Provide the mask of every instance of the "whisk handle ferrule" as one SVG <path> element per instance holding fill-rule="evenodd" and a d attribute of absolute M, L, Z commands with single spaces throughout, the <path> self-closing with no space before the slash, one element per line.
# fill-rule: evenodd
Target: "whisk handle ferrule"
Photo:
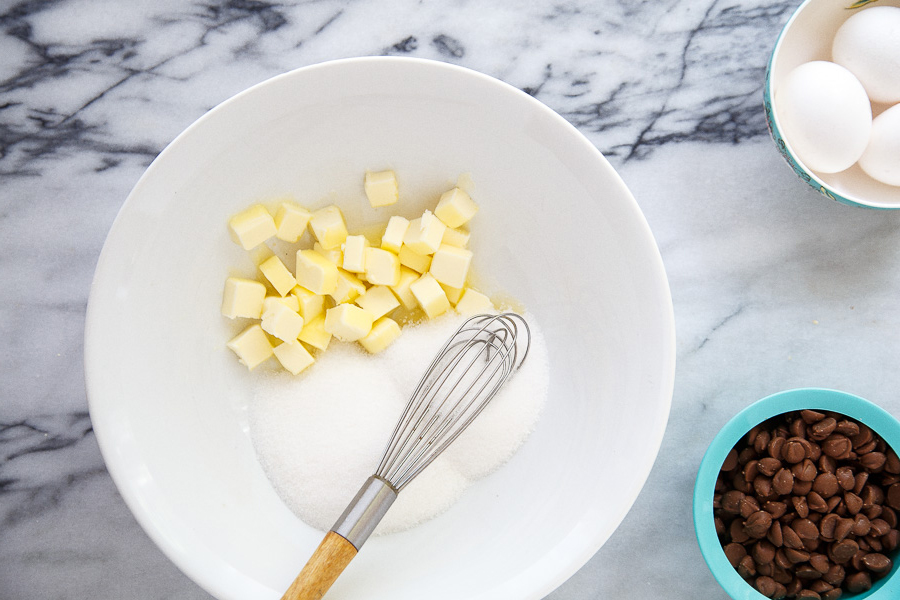
<path fill-rule="evenodd" d="M 297 577 L 282 597 L 282 600 L 320 600 L 354 557 L 360 548 L 384 516 L 399 493 L 387 481 L 374 475 L 369 477 L 320 544 Z"/>
<path fill-rule="evenodd" d="M 332 531 L 347 539 L 358 551 L 368 538 L 397 497 L 398 493 L 387 481 L 380 477 L 374 475 L 369 477 L 348 506 L 332 527 Z"/>

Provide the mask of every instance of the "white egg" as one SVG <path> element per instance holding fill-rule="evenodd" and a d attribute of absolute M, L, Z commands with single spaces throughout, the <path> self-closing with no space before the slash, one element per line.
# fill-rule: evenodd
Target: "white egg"
<path fill-rule="evenodd" d="M 834 61 L 851 71 L 860 81 L 872 101 L 891 104 L 900 102 L 900 7 L 879 6 L 866 9 L 850 17 L 838 30 L 833 41 L 832 56 Z"/>
<path fill-rule="evenodd" d="M 883 112 L 874 119 L 869 143 L 859 162 L 860 167 L 871 177 L 888 185 L 900 186 L 900 103 Z"/>
<path fill-rule="evenodd" d="M 775 108 L 784 138 L 799 160 L 811 170 L 822 173 L 835 173 L 847 169 L 857 161 L 865 149 L 869 139 L 872 120 L 871 105 L 860 82 L 845 67 L 826 61 L 813 61 L 799 66 L 792 70 L 774 91 Z"/>

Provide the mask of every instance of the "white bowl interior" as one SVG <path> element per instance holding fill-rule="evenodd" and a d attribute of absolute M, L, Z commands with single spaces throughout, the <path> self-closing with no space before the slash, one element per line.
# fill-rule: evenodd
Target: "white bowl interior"
<path fill-rule="evenodd" d="M 295 71 L 265 82 L 222 104 L 187 130 L 160 155 L 126 200 L 102 252 L 91 294 L 86 331 L 86 370 L 92 420 L 108 467 L 126 501 L 150 536 L 184 572 L 219 599 L 278 598 L 323 536 L 297 519 L 276 495 L 257 462 L 248 433 L 247 413 L 252 377 L 224 345 L 234 326 L 219 314 L 222 284 L 232 268 L 251 263 L 227 235 L 226 218 L 253 202 L 288 194 L 312 209 L 336 201 L 352 225 L 364 226 L 387 218 L 368 207 L 361 187 L 365 169 L 394 168 L 401 183 L 401 213 L 412 215 L 429 205 L 462 174 L 470 174 L 480 211 L 473 229 L 474 265 L 492 291 L 506 291 L 534 314 L 547 340 L 551 364 L 550 394 L 536 431 L 508 465 L 472 487 L 450 511 L 408 532 L 371 539 L 328 597 L 380 599 L 541 598 L 582 566 L 613 532 L 637 497 L 656 456 L 668 416 L 674 369 L 674 327 L 669 289 L 655 242 L 633 198 L 609 164 L 577 131 L 543 105 L 503 83 L 470 71 L 430 61 L 380 58 L 338 61 Z"/>
<path fill-rule="evenodd" d="M 840 26 L 857 11 L 865 8 L 848 10 L 851 0 L 808 0 L 795 13 L 785 27 L 773 52 L 770 73 L 770 88 L 775 95 L 783 79 L 796 67 L 807 62 L 818 60 L 832 61 L 831 49 L 834 36 Z M 793 158 L 814 180 L 856 203 L 882 208 L 900 208 L 900 187 L 886 185 L 870 177 L 857 165 L 839 173 L 825 174 L 812 171 L 795 155 L 789 139 L 783 138 Z M 779 118 L 777 105 L 772 102 L 772 117 L 783 136 L 784 129 Z M 881 0 L 869 6 L 891 6 L 900 7 L 900 0 Z M 872 109 L 875 117 L 886 109 L 887 105 L 874 104 Z"/>

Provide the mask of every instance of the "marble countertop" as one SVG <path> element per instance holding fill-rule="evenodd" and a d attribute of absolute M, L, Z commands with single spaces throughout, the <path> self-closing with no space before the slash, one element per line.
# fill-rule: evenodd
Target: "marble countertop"
<path fill-rule="evenodd" d="M 329 59 L 367 55 L 402 55 L 442 60 L 484 72 L 525 90 L 570 120 L 608 157 L 630 187 L 656 236 L 671 284 L 677 327 L 677 373 L 670 421 L 658 460 L 636 504 L 607 544 L 549 598 L 727 598 L 702 562 L 691 524 L 691 493 L 697 466 L 714 433 L 740 408 L 775 391 L 804 386 L 832 387 L 861 395 L 900 415 L 900 213 L 850 208 L 828 200 L 801 183 L 779 157 L 767 133 L 761 102 L 765 65 L 776 36 L 800 0 L 706 0 L 645 2 L 589 0 L 487 2 L 399 0 L 219 0 L 191 1 L 7 0 L 0 4 L 0 276 L 0 486 L 0 597 L 14 599 L 210 598 L 165 558 L 132 518 L 104 467 L 88 415 L 82 367 L 84 316 L 91 279 L 104 238 L 130 189 L 163 146 L 207 110 L 245 88 L 285 71 Z"/>

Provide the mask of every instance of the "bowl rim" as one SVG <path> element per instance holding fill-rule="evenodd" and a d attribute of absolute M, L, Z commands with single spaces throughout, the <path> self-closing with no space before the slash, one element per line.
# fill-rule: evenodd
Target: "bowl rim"
<path fill-rule="evenodd" d="M 780 31 L 766 66 L 764 89 L 764 108 L 767 126 L 779 153 L 799 178 L 803 180 L 811 187 L 826 197 L 845 205 L 880 210 L 900 210 L 900 203 L 892 204 L 869 201 L 854 195 L 843 194 L 837 191 L 806 166 L 796 155 L 789 141 L 784 137 L 773 99 L 772 82 L 772 74 L 785 38 L 790 32 L 799 15 L 812 3 L 819 0 L 806 0 L 796 9 Z M 867 4 L 856 6 L 850 6 L 846 9 L 856 10 L 865 8 Z"/>
<path fill-rule="evenodd" d="M 553 110 L 528 94 L 499 79 L 472 69 L 436 60 L 408 57 L 363 56 L 330 60 L 299 67 L 266 79 L 227 98 L 199 117 L 177 135 L 148 166 L 129 193 L 110 229 L 114 231 L 124 212 L 132 208 L 146 179 L 160 168 L 159 162 L 169 156 L 175 147 L 223 108 L 237 102 L 274 81 L 297 76 L 302 73 L 347 66 L 405 65 L 417 69 L 430 68 L 468 77 L 483 84 L 500 87 L 559 125 L 588 153 L 598 161 L 598 167 L 609 171 L 627 194 L 628 204 L 652 245 L 652 264 L 646 265 L 660 276 L 654 286 L 668 301 L 660 309 L 666 328 L 659 334 L 659 342 L 665 349 L 658 376 L 658 392 L 665 401 L 657 426 L 646 433 L 645 444 L 656 448 L 652 458 L 637 475 L 634 488 L 617 522 L 618 527 L 642 490 L 659 453 L 671 409 L 676 359 L 674 310 L 668 281 L 659 249 L 645 216 L 625 183 L 603 155 L 578 129 Z M 113 269 L 117 259 L 112 256 L 108 236 L 99 256 L 92 283 L 86 314 L 84 337 L 84 366 L 88 405 L 99 447 L 108 471 L 125 503 L 145 532 L 168 559 L 199 586 L 217 598 L 231 598 L 242 592 L 255 594 L 259 589 L 250 590 L 238 572 L 220 573 L 220 578 L 212 575 L 209 562 L 191 553 L 189 548 L 173 543 L 144 504 L 140 495 L 125 477 L 121 464 L 126 460 L 116 448 L 114 436 L 110 432 L 117 421 L 97 403 L 105 387 L 103 382 L 102 341 L 91 335 L 92 325 L 105 319 L 99 310 L 100 280 Z M 612 535 L 612 531 L 601 536 L 585 522 L 579 536 L 571 536 L 552 549 L 544 561 L 555 566 L 552 573 L 538 575 L 539 568 L 522 574 L 523 583 L 533 590 L 535 598 L 542 597 L 555 589 L 581 568 Z"/>
<path fill-rule="evenodd" d="M 743 580 L 726 557 L 714 526 L 712 502 L 717 475 L 729 451 L 755 425 L 770 418 L 787 412 L 804 409 L 835 411 L 866 424 L 893 448 L 900 448 L 900 422 L 884 409 L 861 397 L 837 390 L 822 388 L 798 388 L 776 393 L 759 400 L 741 410 L 719 431 L 710 444 L 700 464 L 693 496 L 693 518 L 696 537 L 704 560 L 720 586 L 735 600 L 766 600 L 764 596 Z M 856 600 L 886 600 L 900 596 L 900 560 L 896 560 L 890 574 L 875 583 L 867 592 L 841 597 Z"/>

